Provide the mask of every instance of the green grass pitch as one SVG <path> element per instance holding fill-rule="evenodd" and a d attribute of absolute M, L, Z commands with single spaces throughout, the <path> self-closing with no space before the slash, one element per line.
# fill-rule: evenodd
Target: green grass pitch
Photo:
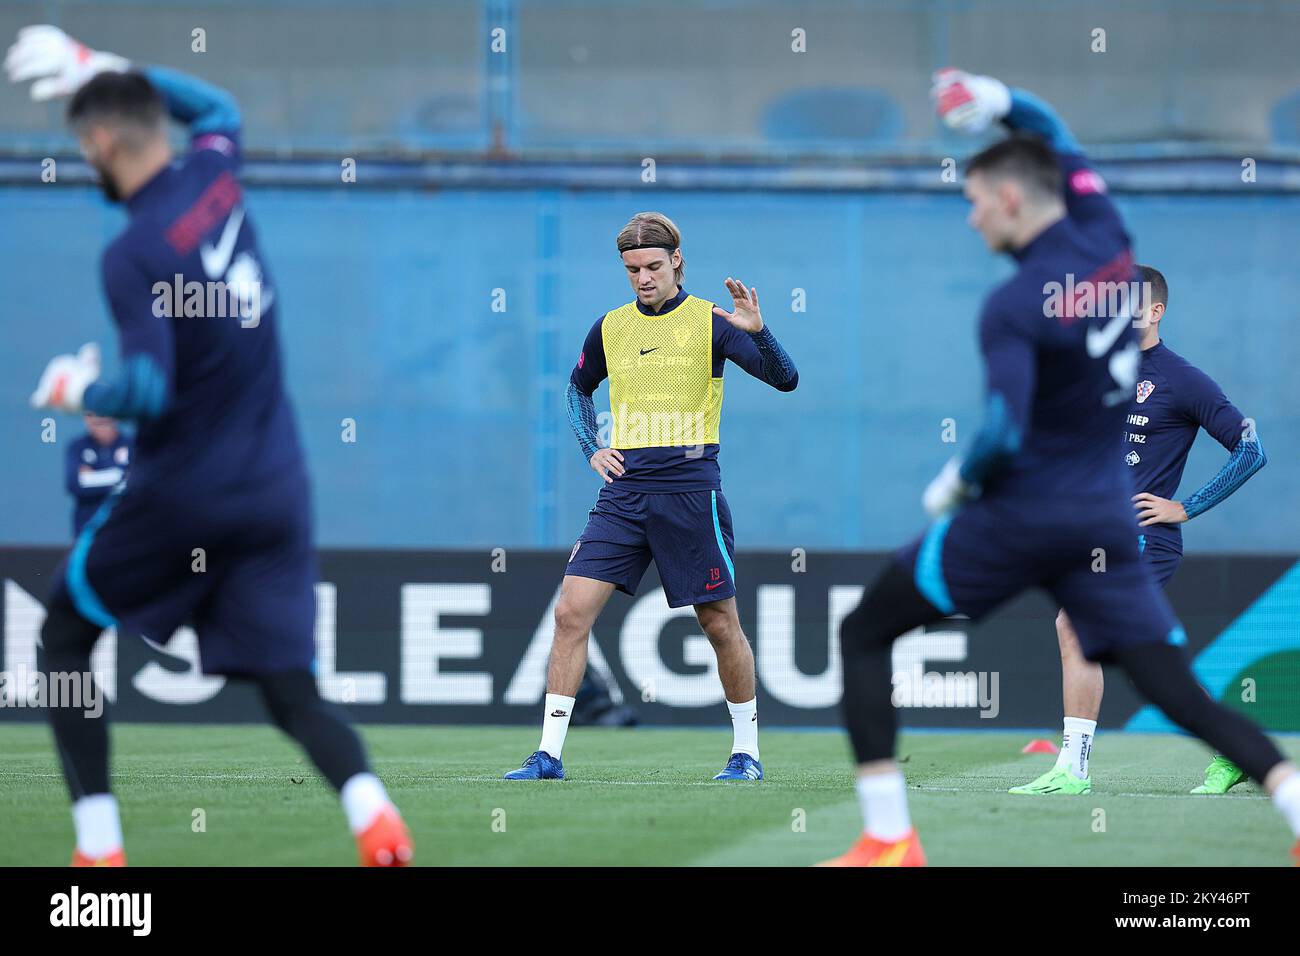
<path fill-rule="evenodd" d="M 566 745 L 566 782 L 502 782 L 536 742 L 535 728 L 367 726 L 362 729 L 377 769 L 410 824 L 417 843 L 417 862 L 426 865 L 807 865 L 844 850 L 860 826 L 846 739 L 841 733 L 765 731 L 762 739 L 765 782 L 720 784 L 709 780 L 726 759 L 730 730 L 574 729 Z M 990 733 L 905 734 L 900 743 L 914 820 L 933 865 L 1286 865 L 1292 839 L 1260 789 L 1245 783 L 1224 797 L 1190 796 L 1209 757 L 1200 743 L 1178 737 L 1101 734 L 1093 756 L 1094 793 L 1080 797 L 1013 797 L 1004 791 L 1037 775 L 1053 758 L 1018 753 L 1028 734 Z M 113 728 L 115 782 L 131 865 L 352 865 L 355 851 L 336 798 L 284 738 L 267 726 L 118 725 Z M 0 842 L 0 866 L 65 865 L 74 842 L 66 795 L 45 725 L 0 725 L 0 815 L 7 837 Z M 1292 757 L 1300 756 L 1300 738 L 1282 741 Z M 194 832 L 200 809 L 206 832 Z"/>

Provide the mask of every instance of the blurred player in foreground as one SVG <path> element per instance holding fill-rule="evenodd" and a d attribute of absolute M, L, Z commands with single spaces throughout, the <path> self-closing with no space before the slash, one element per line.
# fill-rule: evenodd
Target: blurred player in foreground
<path fill-rule="evenodd" d="M 1019 269 L 985 301 L 978 331 L 987 378 L 986 418 L 966 458 L 951 461 L 924 493 L 924 505 L 938 519 L 921 538 L 902 549 L 841 626 L 846 718 L 858 766 L 857 788 L 865 820 L 864 833 L 846 854 L 828 863 L 839 866 L 919 866 L 926 860 L 909 816 L 904 778 L 894 758 L 896 715 L 891 700 L 891 646 L 898 635 L 959 612 L 977 620 L 1014 595 L 1035 585 L 1045 588 L 1069 614 L 1085 658 L 1114 662 L 1172 720 L 1218 749 L 1264 785 L 1296 836 L 1300 838 L 1300 773 L 1253 723 L 1209 698 L 1195 681 L 1182 646 L 1186 637 L 1139 555 L 1130 479 L 1123 461 L 1122 428 L 1140 363 L 1127 290 L 1136 280 L 1128 235 L 1098 176 L 1088 168 L 1068 130 L 1042 101 L 990 78 L 943 70 L 933 90 L 940 116 L 952 127 L 978 133 L 998 119 L 1023 132 L 977 154 L 968 164 L 965 192 L 972 205 L 969 221 L 993 251 L 1013 255 Z M 1105 555 L 1105 572 L 1093 571 L 1098 549 Z"/>
<path fill-rule="evenodd" d="M 65 468 L 65 487 L 74 500 L 73 535 L 77 535 L 117 484 L 123 479 L 130 462 L 132 442 L 130 436 L 123 433 L 114 419 L 87 413 L 84 417 L 87 433 L 75 441 L 68 449 Z"/>
<path fill-rule="evenodd" d="M 1125 460 L 1138 493 L 1133 498 L 1140 527 L 1139 550 L 1159 586 L 1165 587 L 1182 561 L 1181 524 L 1207 511 L 1230 496 L 1267 462 L 1257 431 L 1209 377 L 1162 343 L 1159 328 L 1167 307 L 1168 289 L 1165 277 L 1151 266 L 1138 266 L 1144 299 L 1139 319 L 1142 360 L 1134 399 L 1129 407 L 1125 427 Z M 1063 744 L 1054 767 L 1028 784 L 1010 789 L 1018 795 L 1083 794 L 1091 792 L 1089 764 L 1104 687 L 1101 665 L 1085 659 L 1067 614 L 1062 610 L 1055 623 L 1062 657 L 1064 717 Z M 1198 431 L 1203 428 L 1231 453 L 1219 472 L 1184 501 L 1173 500 Z M 1204 783 L 1191 792 L 1222 794 L 1244 779 L 1244 772 L 1224 756 L 1215 756 L 1206 771 Z"/>
<path fill-rule="evenodd" d="M 760 780 L 763 772 L 759 757 L 754 658 L 736 612 L 731 515 L 721 490 L 718 458 L 724 363 L 729 358 L 753 376 L 782 391 L 792 391 L 798 382 L 797 369 L 761 318 L 756 291 L 729 277 L 725 284 L 733 299 L 733 313 L 689 294 L 681 286 L 684 270 L 680 232 L 672 221 L 658 212 L 638 213 L 620 232 L 616 242 L 636 300 L 607 313 L 592 326 L 570 379 L 567 396 L 569 416 L 585 457 L 605 482 L 585 528 L 572 551 L 556 607 L 541 743 L 520 769 L 506 773 L 506 779 L 563 779 L 561 752 L 586 660 L 590 628 L 616 588 L 632 595 L 651 560 L 655 561 L 670 608 L 692 605 L 714 651 L 733 726 L 732 756 L 714 780 Z M 601 448 L 592 394 L 608 376 L 614 428 L 609 447 Z"/>
<path fill-rule="evenodd" d="M 12 82 L 35 80 L 31 94 L 38 100 L 72 94 L 67 118 L 109 199 L 125 202 L 130 221 L 103 254 L 102 279 L 120 338 L 122 371 L 111 381 L 101 380 L 97 347 L 52 359 L 31 399 L 34 406 L 75 413 L 84 409 L 137 422 L 136 456 L 126 488 L 119 486 L 89 521 L 57 572 L 41 634 L 47 671 L 91 681 L 90 653 L 102 630 L 111 627 L 165 643 L 180 625 L 191 622 L 197 632 L 203 671 L 254 681 L 274 721 L 304 748 L 324 777 L 338 790 L 364 865 L 401 865 L 411 860 L 413 845 L 382 784 L 370 771 L 362 744 L 338 708 L 320 699 L 313 673 L 316 565 L 311 526 L 309 482 L 282 376 L 274 295 L 236 177 L 240 161 L 240 113 L 231 96 L 183 74 L 157 68 L 132 73 L 123 58 L 89 50 L 53 26 L 23 29 L 4 62 Z M 125 860 L 118 808 L 109 786 L 107 721 L 84 717 L 74 702 L 50 701 L 50 719 L 72 799 L 76 838 L 73 865 L 123 865 Z M 174 166 L 167 135 L 167 114 L 188 126 L 193 138 L 189 154 Z"/>

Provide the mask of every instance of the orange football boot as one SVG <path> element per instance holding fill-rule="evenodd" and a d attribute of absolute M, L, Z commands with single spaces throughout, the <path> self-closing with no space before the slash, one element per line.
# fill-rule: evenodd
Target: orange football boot
<path fill-rule="evenodd" d="M 371 867 L 407 866 L 413 858 L 414 846 L 408 830 L 395 807 L 389 805 L 380 811 L 366 829 L 356 837 L 362 867 Z"/>
<path fill-rule="evenodd" d="M 886 842 L 875 839 L 864 833 L 845 854 L 816 865 L 825 867 L 923 867 L 927 865 L 925 856 L 914 828 L 897 841 Z"/>
<path fill-rule="evenodd" d="M 127 863 L 123 848 L 119 848 L 109 853 L 98 857 L 90 857 L 75 849 L 70 865 L 72 867 L 126 867 Z"/>

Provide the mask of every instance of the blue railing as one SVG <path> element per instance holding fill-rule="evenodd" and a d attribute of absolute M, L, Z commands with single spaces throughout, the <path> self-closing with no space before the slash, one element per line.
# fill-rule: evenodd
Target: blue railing
<path fill-rule="evenodd" d="M 52 0 L 0 8 L 0 39 L 11 36 L 35 15 L 58 23 L 87 42 L 134 58 L 189 70 L 233 90 L 245 110 L 249 150 L 270 155 L 403 155 L 436 153 L 579 157 L 858 157 L 947 155 L 958 146 L 934 120 L 926 97 L 930 71 L 951 61 L 1035 89 L 1059 107 L 1085 145 L 1126 149 L 1300 156 L 1300 62 L 1294 55 L 1294 38 L 1300 35 L 1300 5 L 1288 0 L 1166 0 L 1139 4 L 1118 0 L 913 0 L 835 0 L 801 3 L 778 0 L 380 0 L 362 4 L 333 0 L 250 3 Z M 26 155 L 71 147 L 56 106 L 31 105 L 20 88 L 0 87 L 0 151 Z"/>

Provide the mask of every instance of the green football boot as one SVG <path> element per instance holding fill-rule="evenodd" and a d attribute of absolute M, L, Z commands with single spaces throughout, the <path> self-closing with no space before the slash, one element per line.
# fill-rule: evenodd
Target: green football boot
<path fill-rule="evenodd" d="M 1204 783 L 1190 791 L 1193 794 L 1225 794 L 1234 786 L 1242 782 L 1245 778 L 1243 771 L 1230 761 L 1223 757 L 1216 755 L 1206 769 Z"/>
<path fill-rule="evenodd" d="M 1057 794 L 1080 795 L 1090 793 L 1092 789 L 1090 779 L 1078 779 L 1065 768 L 1053 767 L 1029 784 L 1011 788 L 1008 792 L 1012 794 L 1031 795 L 1046 795 Z"/>

